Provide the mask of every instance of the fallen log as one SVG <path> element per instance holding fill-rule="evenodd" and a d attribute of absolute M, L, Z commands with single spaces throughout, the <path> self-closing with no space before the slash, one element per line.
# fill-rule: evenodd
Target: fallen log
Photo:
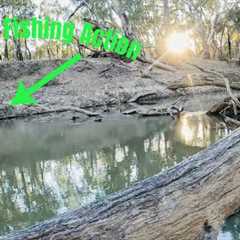
<path fill-rule="evenodd" d="M 121 192 L 112 195 L 101 202 L 91 204 L 90 206 L 67 213 L 53 219 L 18 232 L 13 233 L 7 236 L 0 238 L 2 240 L 34 240 L 38 239 L 45 240 L 70 240 L 77 239 L 86 240 L 95 239 L 106 240 L 119 239 L 124 240 L 128 239 L 135 240 L 151 240 L 155 239 L 162 240 L 180 240 L 178 239 L 190 240 L 217 239 L 217 232 L 225 218 L 233 214 L 236 210 L 240 208 L 240 184 L 239 180 L 240 176 L 240 130 L 236 130 L 230 135 L 221 140 L 207 149 L 202 151 L 163 173 L 149 178 L 143 181 L 137 183 L 130 188 Z"/>
<path fill-rule="evenodd" d="M 202 72 L 209 74 L 211 74 L 215 75 L 219 78 L 223 80 L 227 91 L 229 95 L 234 102 L 234 104 L 238 105 L 240 108 L 240 102 L 237 97 L 236 98 L 232 92 L 232 89 L 238 89 L 239 91 L 240 85 L 238 80 L 237 83 L 233 83 L 231 84 L 228 78 L 223 75 L 222 73 L 211 70 L 207 70 L 200 66 L 196 64 L 192 64 L 188 63 L 188 64 L 193 66 L 197 68 Z"/>
<path fill-rule="evenodd" d="M 160 94 L 157 93 L 157 92 L 151 91 L 153 92 L 139 93 L 137 94 L 131 98 L 128 102 L 129 103 L 147 104 L 146 103 L 152 104 L 153 101 L 156 101 L 161 99 Z"/>
<path fill-rule="evenodd" d="M 205 76 L 201 76 L 203 77 L 199 79 L 193 79 L 188 77 L 188 78 L 181 82 L 177 81 L 173 83 L 168 86 L 168 89 L 172 90 L 176 90 L 180 88 L 184 88 L 202 86 L 213 86 L 226 88 L 230 96 L 236 103 L 236 104 L 240 105 L 240 103 L 236 97 L 233 94 L 231 90 L 232 89 L 236 90 L 240 90 L 240 86 L 239 82 L 230 82 L 228 78 L 225 77 L 222 73 L 211 70 L 207 70 L 202 67 L 195 64 L 187 63 L 190 65 L 196 68 L 202 72 L 209 75 Z"/>
<path fill-rule="evenodd" d="M 160 62 L 160 60 L 155 60 L 155 61 L 148 59 L 140 57 L 138 57 L 137 60 L 143 63 L 151 64 L 150 66 L 144 74 L 143 72 L 143 76 L 148 75 L 149 71 L 151 71 L 153 67 L 155 67 L 165 71 L 174 72 L 176 72 L 176 69 L 171 66 L 164 63 Z"/>
<path fill-rule="evenodd" d="M 54 109 L 52 109 L 44 108 L 44 110 L 39 112 L 29 112 L 25 113 L 8 115 L 1 117 L 0 116 L 0 121 L 3 120 L 7 120 L 23 118 L 36 116 L 38 115 L 42 115 L 54 113 L 61 113 L 70 111 L 80 113 L 85 115 L 89 117 L 97 117 L 101 115 L 98 113 L 89 111 L 81 108 L 68 106 L 69 107 L 65 107 Z"/>
<path fill-rule="evenodd" d="M 182 88 L 194 87 L 205 86 L 214 86 L 219 87 L 226 88 L 226 86 L 224 82 L 218 81 L 199 80 L 198 80 L 193 82 L 185 81 L 179 82 L 175 82 L 169 85 L 167 88 L 171 90 L 176 90 Z M 235 90 L 240 90 L 240 85 L 237 83 L 232 83 L 231 82 L 230 87 Z"/>
<path fill-rule="evenodd" d="M 209 115 L 217 116 L 223 119 L 223 120 L 226 124 L 230 127 L 236 128 L 234 127 L 240 127 L 240 108 L 238 104 L 235 103 L 239 102 L 240 98 L 239 96 L 234 96 L 234 99 L 237 99 L 237 101 L 235 101 L 230 97 L 226 98 L 221 102 L 214 105 L 213 105 L 207 113 Z"/>

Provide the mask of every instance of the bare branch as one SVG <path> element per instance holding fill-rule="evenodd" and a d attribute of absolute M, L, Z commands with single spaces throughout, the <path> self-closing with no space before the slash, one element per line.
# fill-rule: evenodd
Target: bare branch
<path fill-rule="evenodd" d="M 91 12 L 88 4 L 86 0 L 81 1 L 80 3 L 70 15 L 67 19 L 68 22 L 77 12 L 77 11 L 83 7 L 87 7 L 89 11 L 90 12 Z"/>

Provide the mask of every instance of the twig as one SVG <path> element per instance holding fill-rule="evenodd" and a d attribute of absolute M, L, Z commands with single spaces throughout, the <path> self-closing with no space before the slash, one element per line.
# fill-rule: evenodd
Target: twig
<path fill-rule="evenodd" d="M 97 73 L 100 75 L 109 71 L 109 69 L 110 71 L 113 66 L 114 68 L 114 64 L 112 63 L 111 62 L 110 66 L 107 67 L 99 72 Z"/>

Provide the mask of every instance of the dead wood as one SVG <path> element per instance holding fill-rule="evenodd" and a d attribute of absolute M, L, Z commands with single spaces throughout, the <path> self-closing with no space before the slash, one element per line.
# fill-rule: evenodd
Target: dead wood
<path fill-rule="evenodd" d="M 131 109 L 123 111 L 122 114 L 127 115 L 132 115 L 138 113 L 139 109 L 137 108 L 133 108 L 135 109 Z"/>
<path fill-rule="evenodd" d="M 141 103 L 143 103 L 143 98 L 145 102 L 145 105 L 147 101 L 148 103 L 152 101 L 152 99 L 156 99 L 157 93 L 153 92 L 152 93 L 140 94 L 136 96 L 132 99 L 131 104 L 135 106 L 133 107 L 135 108 L 127 110 L 122 113 L 125 115 L 138 114 L 138 115 L 143 117 L 162 116 L 169 116 L 173 117 L 183 111 L 183 107 L 178 107 L 178 106 L 181 101 L 183 103 L 186 99 L 182 96 L 175 100 L 171 105 L 167 106 L 158 106 L 150 107 L 140 106 L 136 104 L 136 102 Z"/>
<path fill-rule="evenodd" d="M 148 92 L 144 93 L 141 93 L 137 94 L 131 98 L 128 102 L 129 103 L 137 103 L 141 104 L 143 103 L 147 103 L 161 99 L 160 98 L 160 97 L 157 92 Z"/>
<path fill-rule="evenodd" d="M 87 7 L 87 8 L 91 15 L 92 15 L 92 10 L 91 12 L 90 8 L 88 4 L 88 1 L 85 0 L 81 0 L 79 4 L 69 16 L 67 19 L 68 22 L 78 11 L 79 10 L 83 7 Z"/>
<path fill-rule="evenodd" d="M 223 112 L 229 108 L 230 107 L 228 102 L 219 102 L 221 103 L 214 104 L 208 112 L 208 114 L 216 115 Z"/>
<path fill-rule="evenodd" d="M 181 82 L 177 81 L 169 85 L 168 86 L 167 88 L 171 90 L 175 90 L 183 88 L 193 87 L 204 86 L 212 86 L 221 87 L 225 88 L 226 86 L 225 82 L 217 81 L 202 80 L 190 81 L 186 80 Z M 230 84 L 230 88 L 236 90 L 240 90 L 240 84 L 232 83 Z"/>
<path fill-rule="evenodd" d="M 8 115 L 1 117 L 0 116 L 0 120 L 8 120 L 21 118 L 32 117 L 32 116 L 48 114 L 55 113 L 60 113 L 70 111 L 80 113 L 88 116 L 89 117 L 93 117 L 100 116 L 100 114 L 76 107 L 72 107 L 68 106 L 70 107 L 65 107 L 54 109 L 46 109 L 46 107 L 43 111 L 37 112 L 31 112 L 12 115 Z"/>
<path fill-rule="evenodd" d="M 223 120 L 227 125 L 228 126 L 232 128 L 240 127 L 240 108 L 231 97 L 227 97 L 229 98 L 224 99 L 224 101 L 216 104 L 206 113 L 209 115 L 213 115 L 221 117 Z M 240 100 L 240 97 L 236 97 L 238 96 L 234 97 L 239 100 L 238 101 Z"/>
<path fill-rule="evenodd" d="M 240 106 L 240 101 L 236 98 L 232 92 L 231 88 L 233 87 L 230 84 L 229 79 L 228 79 L 221 73 L 215 71 L 203 69 L 203 68 L 195 64 L 188 64 L 191 65 L 197 68 L 201 71 L 205 73 L 212 74 L 217 76 L 224 81 L 225 85 L 226 88 L 229 95 L 235 103 L 236 104 L 237 104 L 239 108 Z M 240 84 L 237 84 L 239 88 L 240 90 Z"/>
<path fill-rule="evenodd" d="M 172 118 L 176 118 L 173 116 L 179 115 L 183 110 L 183 108 L 172 105 L 173 106 L 167 107 L 157 107 L 143 111 L 138 112 L 139 115 L 143 117 L 147 117 L 160 116 L 171 116 Z"/>
<path fill-rule="evenodd" d="M 240 127 L 240 121 L 237 120 L 226 116 L 222 115 L 224 122 L 227 123 L 228 127 L 230 124 L 230 126 L 235 127 Z"/>
<path fill-rule="evenodd" d="M 239 181 L 240 175 L 240 130 L 236 130 L 231 134 L 205 150 L 189 158 L 175 167 L 164 172 L 137 183 L 128 189 L 112 195 L 101 202 L 94 203 L 87 207 L 72 211 L 45 222 L 1 238 L 1 240 L 70 240 L 77 239 L 88 240 L 92 239 L 109 240 L 115 239 L 128 240 L 164 240 L 169 239 L 174 240 L 185 239 L 183 240 L 207 239 L 216 240 L 217 233 L 225 218 L 235 213 L 240 207 L 240 194 L 239 196 L 240 185 Z"/>
<path fill-rule="evenodd" d="M 226 98 L 221 102 L 214 105 L 213 105 L 207 113 L 207 114 L 212 115 L 217 115 L 221 116 L 225 121 L 226 119 L 226 123 L 230 123 L 230 125 L 234 124 L 236 126 L 240 126 L 238 123 L 240 119 L 240 108 L 232 98 L 233 97 L 229 97 L 227 98 Z M 236 96 L 234 97 L 239 101 L 240 101 L 240 97 Z"/>
<path fill-rule="evenodd" d="M 148 74 L 149 71 L 154 67 L 167 71 L 172 72 L 176 72 L 176 69 L 171 66 L 161 62 L 159 61 L 161 60 L 155 61 L 141 57 L 138 57 L 137 60 L 143 63 L 151 64 L 151 65 L 145 74 L 144 72 L 143 75 L 143 76 Z"/>
<path fill-rule="evenodd" d="M 139 112 L 139 115 L 143 117 L 147 117 L 162 116 L 169 116 L 170 114 L 168 110 L 169 109 L 160 109 L 157 111 L 153 110 L 149 110 L 144 112 Z"/>

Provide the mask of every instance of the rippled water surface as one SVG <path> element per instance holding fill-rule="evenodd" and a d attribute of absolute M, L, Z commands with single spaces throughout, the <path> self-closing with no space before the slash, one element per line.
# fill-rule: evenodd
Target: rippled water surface
<path fill-rule="evenodd" d="M 158 173 L 176 164 L 185 158 L 199 151 L 230 132 L 224 126 L 224 125 L 203 115 L 186 115 L 174 122 L 169 118 L 137 119 L 131 118 L 119 119 L 118 115 L 99 123 L 89 122 L 74 126 L 55 124 L 28 124 L 21 122 L 10 122 L 0 125 L 0 234 L 4 234 L 13 230 L 21 228 L 52 217 L 69 209 L 77 208 L 104 197 L 109 194 L 120 190 L 129 186 L 135 182 Z M 223 227 L 223 235 L 240 232 L 230 225 Z M 220 239 L 240 239 L 238 238 L 227 238 Z"/>

